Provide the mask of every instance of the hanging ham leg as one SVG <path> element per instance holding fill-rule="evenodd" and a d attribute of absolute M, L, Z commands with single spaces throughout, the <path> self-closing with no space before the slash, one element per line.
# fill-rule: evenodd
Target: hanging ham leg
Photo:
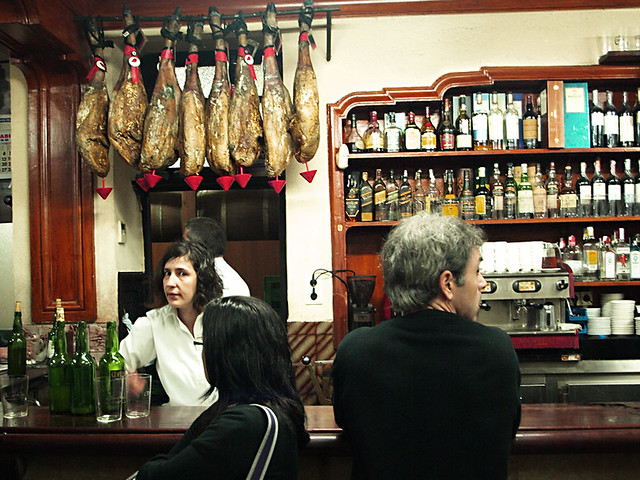
<path fill-rule="evenodd" d="M 295 74 L 293 91 L 295 115 L 292 125 L 291 133 L 294 141 L 294 154 L 298 162 L 303 163 L 307 162 L 313 158 L 318 148 L 320 136 L 319 127 L 319 97 L 316 76 L 311 62 L 308 37 L 313 13 L 313 8 L 307 7 L 305 13 L 300 14 L 299 21 L 300 33 L 298 49 L 298 62 Z"/>
<path fill-rule="evenodd" d="M 263 133 L 259 107 L 259 101 L 257 89 L 248 64 L 245 59 L 245 49 L 247 45 L 247 26 L 241 14 L 235 24 L 235 29 L 238 39 L 239 47 L 235 75 L 235 86 L 229 109 L 229 141 L 231 154 L 235 162 L 242 167 L 248 167 L 254 164 L 262 150 Z"/>
<path fill-rule="evenodd" d="M 119 79 L 114 87 L 113 96 L 109 110 L 108 134 L 112 145 L 124 160 L 133 167 L 137 167 L 139 162 L 142 142 L 145 115 L 148 104 L 147 96 L 139 68 L 140 62 L 136 44 L 136 31 L 130 31 L 135 23 L 129 9 L 125 6 L 123 17 L 126 31 L 130 32 L 125 41 L 124 60 Z"/>
<path fill-rule="evenodd" d="M 269 177 L 274 177 L 281 174 L 293 158 L 293 140 L 288 130 L 292 116 L 292 108 L 290 96 L 283 83 L 276 60 L 274 45 L 276 41 L 278 29 L 276 15 L 276 8 L 274 4 L 269 2 L 263 22 L 264 42 L 264 58 L 263 62 L 264 82 L 264 89 L 262 97 L 262 105 L 264 136 L 266 148 L 266 155 L 265 164 L 266 172 Z"/>
<path fill-rule="evenodd" d="M 179 122 L 179 108 L 181 93 L 176 76 L 173 48 L 179 34 L 179 28 L 178 19 L 180 15 L 180 7 L 177 7 L 176 11 L 162 30 L 162 34 L 165 39 L 165 47 L 161 55 L 158 75 L 147 111 L 144 124 L 144 130 L 139 169 L 144 172 L 162 169 L 174 163 L 177 159 L 177 146 Z"/>
<path fill-rule="evenodd" d="M 188 39 L 191 43 L 187 59 L 185 87 L 181 97 L 179 130 L 180 144 L 180 171 L 185 177 L 198 174 L 204 165 L 206 148 L 205 125 L 205 101 L 198 73 L 198 45 L 202 35 L 203 23 L 196 23 L 193 28 L 192 35 Z"/>

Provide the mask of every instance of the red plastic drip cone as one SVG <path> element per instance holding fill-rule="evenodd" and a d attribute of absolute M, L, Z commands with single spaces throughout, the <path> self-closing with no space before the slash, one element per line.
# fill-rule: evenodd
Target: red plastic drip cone
<path fill-rule="evenodd" d="M 151 173 L 146 173 L 145 172 L 144 177 L 149 188 L 154 188 L 157 184 L 162 178 L 162 176 L 155 174 L 155 170 Z"/>
<path fill-rule="evenodd" d="M 145 177 L 144 176 L 137 179 L 136 178 L 136 182 L 145 192 L 149 190 L 150 187 L 149 186 Z"/>
<path fill-rule="evenodd" d="M 105 201 L 113 189 L 112 187 L 106 187 L 102 186 L 104 187 L 97 187 L 95 190 Z"/>
<path fill-rule="evenodd" d="M 234 176 L 235 181 L 239 184 L 241 188 L 245 188 L 248 182 L 251 177 L 251 174 L 240 173 L 235 175 Z"/>
<path fill-rule="evenodd" d="M 184 178 L 185 181 L 194 191 L 197 190 L 203 179 L 200 175 L 191 175 Z"/>
<path fill-rule="evenodd" d="M 309 183 L 311 183 L 313 180 L 317 171 L 318 170 L 306 170 L 308 171 L 301 172 L 300 175 Z"/>
<path fill-rule="evenodd" d="M 216 179 L 217 183 L 226 191 L 228 191 L 233 183 L 234 181 L 234 177 L 229 175 L 224 175 L 226 176 L 221 176 Z"/>
<path fill-rule="evenodd" d="M 268 181 L 269 185 L 279 194 L 283 188 L 286 182 L 285 180 L 281 180 L 276 177 L 276 179 Z"/>

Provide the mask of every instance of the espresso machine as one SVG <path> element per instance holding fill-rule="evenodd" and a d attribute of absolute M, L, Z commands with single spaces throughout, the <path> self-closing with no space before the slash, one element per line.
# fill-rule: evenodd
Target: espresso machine
<path fill-rule="evenodd" d="M 516 349 L 563 349 L 567 351 L 577 351 L 579 347 L 578 335 L 576 329 L 566 330 L 559 328 L 565 324 L 566 307 L 570 293 L 569 273 L 558 268 L 555 272 L 504 273 L 483 275 L 488 284 L 482 292 L 482 307 L 478 315 L 478 321 L 483 324 L 502 328 L 509 334 Z"/>
<path fill-rule="evenodd" d="M 349 331 L 362 326 L 373 326 L 375 323 L 375 317 L 376 309 L 369 303 L 375 287 L 376 275 L 349 275 L 347 281 L 349 302 L 348 309 L 348 325 Z"/>

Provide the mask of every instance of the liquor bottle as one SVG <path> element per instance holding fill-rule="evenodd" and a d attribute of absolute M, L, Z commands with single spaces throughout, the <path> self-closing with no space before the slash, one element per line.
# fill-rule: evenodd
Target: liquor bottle
<path fill-rule="evenodd" d="M 437 147 L 437 139 L 436 130 L 430 118 L 430 109 L 427 105 L 424 124 L 422 125 L 421 132 L 421 150 L 426 151 L 436 151 Z"/>
<path fill-rule="evenodd" d="M 55 348 L 55 335 L 57 323 L 58 313 L 58 308 L 62 308 L 62 302 L 60 298 L 56 298 L 56 307 L 54 311 L 54 315 L 52 327 L 48 333 L 47 356 L 47 365 L 49 364 L 50 360 L 53 355 Z"/>
<path fill-rule="evenodd" d="M 356 114 L 352 113 L 350 119 L 350 130 L 345 141 L 345 143 L 351 153 L 365 152 L 364 142 L 360 134 L 358 133 L 357 128 Z"/>
<path fill-rule="evenodd" d="M 388 112 L 388 125 L 385 125 L 384 136 L 384 150 L 387 152 L 400 152 L 403 144 L 402 131 L 396 124 L 395 119 L 395 112 Z"/>
<path fill-rule="evenodd" d="M 488 150 L 488 113 L 483 103 L 482 93 L 476 93 L 476 106 L 473 110 L 472 119 L 473 145 L 473 150 Z"/>
<path fill-rule="evenodd" d="M 598 94 L 598 90 L 594 89 L 592 92 L 592 103 L 590 107 L 591 138 L 591 147 L 605 147 L 604 138 L 604 112 L 599 105 Z"/>
<path fill-rule="evenodd" d="M 601 175 L 600 160 L 596 159 L 594 163 L 594 172 L 591 183 L 592 183 L 592 208 L 593 216 L 598 217 L 606 216 L 608 212 L 608 209 L 606 193 L 606 183 L 604 177 Z"/>
<path fill-rule="evenodd" d="M 583 256 L 583 281 L 594 281 L 598 279 L 599 270 L 598 269 L 598 248 L 595 241 L 593 227 L 589 226 L 584 229 L 582 247 L 581 245 Z"/>
<path fill-rule="evenodd" d="M 586 162 L 580 162 L 580 175 L 576 182 L 576 189 L 578 196 L 578 215 L 581 217 L 588 217 L 592 215 L 592 185 L 590 180 L 588 179 L 586 171 Z"/>
<path fill-rule="evenodd" d="M 360 213 L 360 198 L 358 184 L 355 173 L 352 172 L 348 174 L 347 187 L 345 195 L 345 213 L 347 221 L 357 221 Z"/>
<path fill-rule="evenodd" d="M 507 172 L 504 187 L 504 193 L 505 219 L 515 219 L 517 216 L 517 184 L 514 178 L 514 169 L 513 164 L 509 163 L 507 165 Z"/>
<path fill-rule="evenodd" d="M 422 171 L 419 169 L 417 169 L 414 176 L 415 182 L 415 187 L 413 193 L 413 208 L 414 214 L 425 211 L 426 207 L 426 194 L 422 185 L 422 181 L 421 176 Z"/>
<path fill-rule="evenodd" d="M 376 175 L 373 186 L 374 206 L 374 217 L 376 221 L 384 221 L 388 220 L 386 197 L 386 186 L 382 178 L 382 169 L 376 169 Z"/>
<path fill-rule="evenodd" d="M 601 243 L 600 250 L 599 278 L 602 280 L 616 280 L 616 254 L 611 244 L 610 238 L 608 236 L 604 236 Z"/>
<path fill-rule="evenodd" d="M 538 117 L 533 108 L 532 99 L 532 95 L 527 95 L 527 102 L 525 111 L 523 115 L 523 140 L 525 149 L 533 149 L 537 147 L 538 137 Z"/>
<path fill-rule="evenodd" d="M 389 178 L 386 186 L 387 190 L 386 194 L 387 202 L 387 216 L 388 220 L 393 221 L 397 221 L 400 219 L 399 206 L 399 188 L 396 182 L 393 169 L 389 173 Z"/>
<path fill-rule="evenodd" d="M 115 321 L 109 321 L 107 324 L 107 330 L 105 340 L 105 352 L 98 362 L 98 375 L 101 377 L 120 378 L 125 376 L 126 371 L 124 358 L 119 352 L 119 344 L 117 330 Z"/>
<path fill-rule="evenodd" d="M 498 93 L 493 91 L 491 98 L 491 108 L 489 114 L 489 149 L 494 150 L 503 150 L 505 147 L 505 143 L 504 112 L 499 108 L 498 101 Z"/>
<path fill-rule="evenodd" d="M 627 158 L 624 162 L 624 174 L 622 180 L 623 213 L 622 214 L 626 216 L 632 216 L 634 213 L 635 204 L 636 200 L 635 195 L 635 181 L 631 174 L 631 159 Z"/>
<path fill-rule="evenodd" d="M 415 113 L 411 110 L 408 114 L 408 121 L 404 131 L 404 149 L 407 151 L 416 151 L 420 150 L 421 146 L 421 133 L 420 129 L 415 122 Z"/>
<path fill-rule="evenodd" d="M 621 147 L 632 147 L 635 145 L 634 132 L 634 114 L 628 102 L 628 92 L 624 91 L 623 94 L 623 101 L 621 109 L 619 113 L 619 143 Z"/>
<path fill-rule="evenodd" d="M 579 245 L 577 245 L 576 238 L 573 234 L 568 237 L 568 244 L 566 248 L 562 251 L 562 258 L 564 263 L 568 265 L 571 269 L 574 275 L 574 279 L 582 277 L 583 266 L 582 253 L 581 249 Z"/>
<path fill-rule="evenodd" d="M 478 185 L 475 192 L 475 219 L 482 220 L 492 218 L 492 196 L 487 184 L 486 171 L 485 167 L 478 167 L 478 176 L 479 178 Z"/>
<path fill-rule="evenodd" d="M 442 214 L 442 206 L 441 193 L 439 189 L 437 188 L 435 175 L 433 169 L 429 169 L 429 184 L 427 192 L 426 202 L 425 209 L 427 213 L 434 214 Z"/>
<path fill-rule="evenodd" d="M 564 181 L 563 186 L 560 192 L 560 217 L 577 217 L 577 196 L 576 191 L 573 187 L 571 168 L 571 165 L 566 165 L 565 168 Z"/>
<path fill-rule="evenodd" d="M 527 168 L 527 164 L 523 163 L 521 166 L 521 179 L 517 189 L 517 202 L 518 218 L 524 218 L 526 219 L 533 218 L 534 213 L 533 196 L 532 186 L 528 179 Z"/>
<path fill-rule="evenodd" d="M 472 136 L 471 119 L 468 117 L 467 112 L 466 95 L 460 95 L 460 111 L 455 125 L 456 129 L 456 149 L 464 151 L 472 149 Z"/>
<path fill-rule="evenodd" d="M 491 219 L 505 219 L 505 195 L 504 186 L 500 177 L 499 163 L 494 163 L 492 179 L 491 180 L 491 192 L 492 200 Z"/>
<path fill-rule="evenodd" d="M 366 152 L 384 152 L 384 139 L 378 123 L 377 111 L 370 111 L 370 120 L 369 125 L 363 136 L 364 143 Z"/>
<path fill-rule="evenodd" d="M 89 351 L 89 345 L 87 335 L 86 324 L 83 320 L 77 323 L 75 352 L 71 359 L 72 384 L 71 393 L 71 414 L 90 414 L 95 412 L 94 388 L 96 367 L 95 362 Z"/>
<path fill-rule="evenodd" d="M 542 121 L 541 98 L 539 95 L 536 100 L 537 109 L 536 111 L 537 129 L 536 148 L 542 148 Z"/>
<path fill-rule="evenodd" d="M 463 220 L 473 220 L 475 216 L 475 200 L 473 190 L 471 186 L 470 177 L 470 173 L 468 169 L 463 169 L 463 186 L 460 197 L 460 215 Z"/>
<path fill-rule="evenodd" d="M 621 227 L 616 231 L 618 232 L 617 237 L 618 240 L 615 246 L 616 276 L 616 280 L 626 281 L 630 280 L 630 245 L 625 240 L 625 229 Z"/>
<path fill-rule="evenodd" d="M 617 176 L 616 169 L 616 164 L 615 160 L 610 160 L 610 173 L 606 181 L 606 185 L 608 205 L 608 214 L 611 216 L 620 216 L 623 212 L 622 183 L 621 179 Z"/>
<path fill-rule="evenodd" d="M 7 356 L 8 368 L 7 372 L 8 376 L 26 375 L 26 341 L 23 330 L 22 323 L 21 301 L 16 301 L 15 304 L 13 331 L 8 343 L 7 350 Z"/>
<path fill-rule="evenodd" d="M 640 147 L 640 86 L 637 91 L 636 102 L 633 109 L 634 125 L 634 131 L 635 145 Z"/>
<path fill-rule="evenodd" d="M 606 91 L 606 101 L 604 109 L 604 145 L 609 148 L 617 147 L 619 143 L 619 121 L 618 112 L 613 103 L 613 95 L 612 91 Z"/>
<path fill-rule="evenodd" d="M 373 203 L 373 189 L 368 180 L 368 171 L 363 171 L 361 175 L 361 180 L 358 188 L 360 197 L 360 221 L 367 222 L 373 221 L 374 206 Z"/>
<path fill-rule="evenodd" d="M 438 128 L 438 137 L 441 151 L 455 150 L 455 129 L 452 120 L 452 116 L 450 102 L 449 98 L 445 98 L 444 103 L 444 108 L 443 119 Z"/>
<path fill-rule="evenodd" d="M 408 180 L 408 173 L 406 169 L 403 172 L 401 185 L 398 190 L 399 206 L 399 212 L 401 218 L 407 218 L 413 215 L 412 204 L 412 189 L 410 184 Z"/>
<path fill-rule="evenodd" d="M 636 234 L 631 241 L 630 254 L 629 262 L 630 264 L 630 280 L 640 280 L 640 234 Z"/>
<path fill-rule="evenodd" d="M 560 185 L 556 174 L 555 163 L 550 161 L 550 166 L 546 183 L 547 215 L 550 218 L 559 218 L 560 199 L 559 197 L 560 189 Z"/>
<path fill-rule="evenodd" d="M 543 177 L 540 163 L 536 163 L 536 167 L 534 181 L 532 186 L 533 190 L 534 218 L 547 218 L 547 191 Z"/>
<path fill-rule="evenodd" d="M 48 368 L 49 390 L 49 401 L 51 413 L 66 413 L 70 411 L 71 381 L 71 369 L 69 356 L 67 352 L 67 344 L 65 326 L 64 310 L 61 307 L 58 312 L 58 318 L 56 328 L 54 353 L 50 361 Z"/>
<path fill-rule="evenodd" d="M 507 106 L 505 114 L 506 147 L 508 149 L 518 149 L 519 147 L 520 135 L 519 114 L 513 103 L 513 95 L 510 91 L 507 95 Z"/>
<path fill-rule="evenodd" d="M 445 171 L 445 194 L 443 198 L 442 205 L 442 215 L 446 216 L 450 216 L 459 217 L 459 202 L 455 192 L 453 170 L 449 169 Z"/>

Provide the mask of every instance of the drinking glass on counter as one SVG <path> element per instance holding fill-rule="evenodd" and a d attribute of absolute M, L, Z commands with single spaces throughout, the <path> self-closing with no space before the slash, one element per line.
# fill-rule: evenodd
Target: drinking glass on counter
<path fill-rule="evenodd" d="M 148 417 L 150 410 L 151 391 L 152 379 L 151 374 L 142 373 L 129 374 L 125 377 L 126 389 L 126 407 L 125 414 L 127 418 L 139 418 Z"/>
<path fill-rule="evenodd" d="M 20 375 L 10 376 L 0 376 L 0 393 L 3 409 L 3 417 L 8 419 L 15 418 L 24 417 L 28 415 L 28 403 L 27 399 L 28 391 L 29 377 L 25 375 Z"/>
<path fill-rule="evenodd" d="M 96 417 L 99 422 L 108 423 L 118 421 L 122 419 L 123 397 L 125 379 L 121 377 L 101 376 L 96 379 L 95 387 L 96 389 Z"/>

